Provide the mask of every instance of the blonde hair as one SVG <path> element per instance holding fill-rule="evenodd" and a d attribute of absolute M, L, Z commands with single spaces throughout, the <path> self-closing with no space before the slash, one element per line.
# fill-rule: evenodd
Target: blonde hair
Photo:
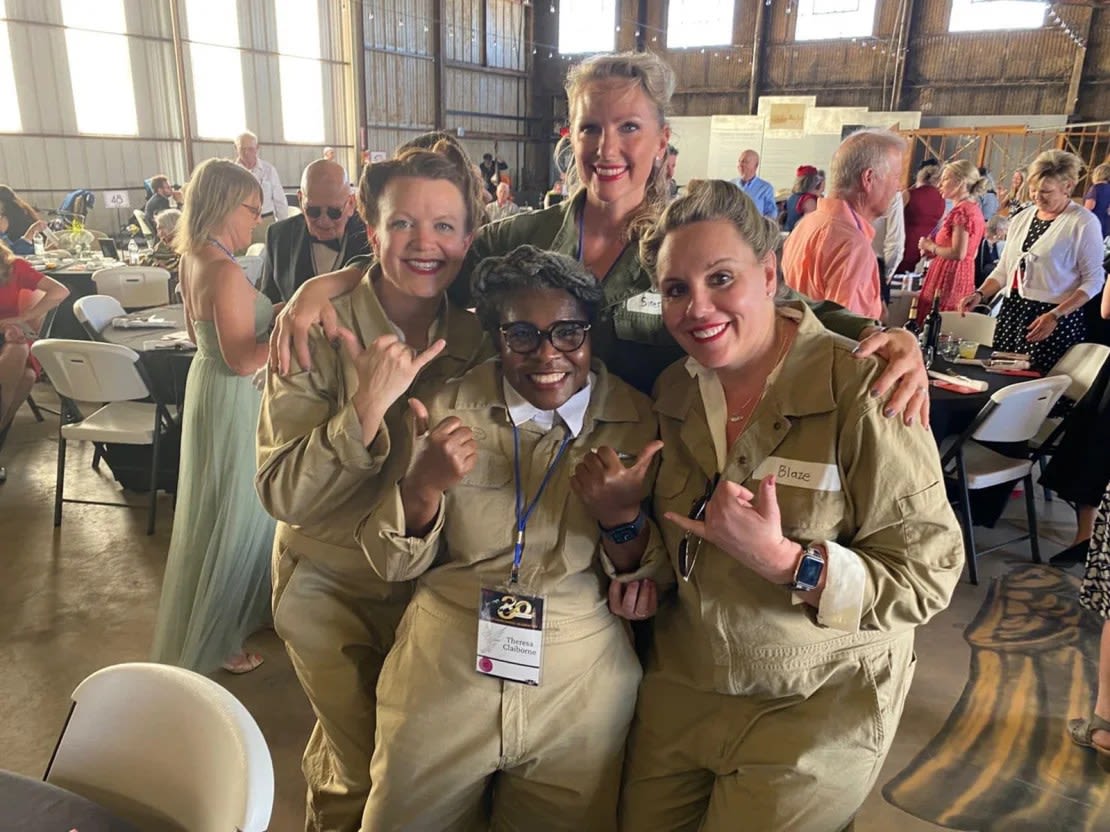
<path fill-rule="evenodd" d="M 184 193 L 185 204 L 176 232 L 174 247 L 179 254 L 196 254 L 203 248 L 210 236 L 221 228 L 231 214 L 251 195 L 261 196 L 261 189 L 258 182 L 250 172 L 233 161 L 225 159 L 210 159 L 202 162 L 194 169 Z"/>
<path fill-rule="evenodd" d="M 1110 181 L 1110 163 L 1104 163 L 1096 166 L 1091 173 L 1091 181 L 1096 184 Z"/>
<path fill-rule="evenodd" d="M 659 127 L 665 128 L 676 81 L 673 71 L 658 55 L 650 52 L 622 52 L 624 53 L 595 55 L 585 59 L 569 71 L 565 84 L 572 126 L 575 121 L 582 97 L 587 87 L 598 85 L 614 85 L 639 86 L 655 108 Z M 625 235 L 627 240 L 637 239 L 647 232 L 656 221 L 668 203 L 669 191 L 665 165 L 653 162 L 653 170 L 647 181 L 644 200 L 630 218 L 626 227 Z M 580 173 L 575 164 L 570 164 L 566 173 L 567 192 L 572 200 L 582 186 Z M 560 147 L 556 147 L 556 163 L 559 159 Z"/>
<path fill-rule="evenodd" d="M 1025 185 L 1030 191 L 1044 179 L 1048 178 L 1057 180 L 1062 184 L 1066 182 L 1071 182 L 1073 190 L 1079 179 L 1083 166 L 1082 161 L 1074 154 L 1059 150 L 1047 150 L 1038 155 L 1028 167 Z"/>
<path fill-rule="evenodd" d="M 949 172 L 965 185 L 969 196 L 976 197 L 985 192 L 989 183 L 987 177 L 983 176 L 975 165 L 966 160 L 958 160 L 945 164 L 944 172 Z"/>
<path fill-rule="evenodd" d="M 907 144 L 903 137 L 888 130 L 875 128 L 859 130 L 848 136 L 840 145 L 834 154 L 830 166 L 828 182 L 834 192 L 847 192 L 858 190 L 861 178 L 867 169 L 889 173 L 891 164 L 890 157 L 893 153 L 904 154 Z"/>
<path fill-rule="evenodd" d="M 639 249 L 641 263 L 651 276 L 653 285 L 658 286 L 657 264 L 659 252 L 667 234 L 685 226 L 700 222 L 722 220 L 731 223 L 759 260 L 776 251 L 781 237 L 778 224 L 761 214 L 750 197 L 741 189 L 724 180 L 693 180 L 688 184 L 686 193 L 670 203 L 656 222 L 640 240 Z"/>
<path fill-rule="evenodd" d="M 361 177 L 358 194 L 358 211 L 369 229 L 376 228 L 380 221 L 380 200 L 391 180 L 401 177 L 406 177 L 448 181 L 456 186 L 462 198 L 466 212 L 467 233 L 475 231 L 482 223 L 485 216 L 484 206 L 478 194 L 469 159 L 454 142 L 437 141 L 431 149 L 404 149 L 394 158 L 368 166 Z"/>

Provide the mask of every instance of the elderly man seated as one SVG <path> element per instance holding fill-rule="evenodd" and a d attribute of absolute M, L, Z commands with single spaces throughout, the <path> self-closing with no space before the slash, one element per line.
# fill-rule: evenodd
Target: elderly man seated
<path fill-rule="evenodd" d="M 370 254 L 366 227 L 354 211 L 354 196 L 345 181 L 344 171 L 338 163 L 321 159 L 309 164 L 304 170 L 298 195 L 302 214 L 275 223 L 267 229 L 261 289 L 274 303 L 287 301 L 302 283 L 314 276 L 340 269 L 353 257 Z"/>
<path fill-rule="evenodd" d="M 496 200 L 485 206 L 487 217 L 491 222 L 503 219 L 518 213 L 522 210 L 512 199 L 510 185 L 506 182 L 501 182 L 496 189 Z"/>

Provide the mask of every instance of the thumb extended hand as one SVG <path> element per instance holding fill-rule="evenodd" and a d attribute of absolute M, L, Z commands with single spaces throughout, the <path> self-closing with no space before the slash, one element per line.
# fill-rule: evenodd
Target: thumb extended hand
<path fill-rule="evenodd" d="M 427 434 L 429 429 L 429 414 L 425 405 L 418 399 L 414 397 L 407 400 L 414 420 L 414 434 L 418 437 Z"/>
<path fill-rule="evenodd" d="M 646 471 L 652 460 L 659 451 L 664 447 L 664 443 L 660 440 L 654 440 L 646 445 L 638 455 L 633 466 L 636 470 L 638 474 L 643 475 Z"/>

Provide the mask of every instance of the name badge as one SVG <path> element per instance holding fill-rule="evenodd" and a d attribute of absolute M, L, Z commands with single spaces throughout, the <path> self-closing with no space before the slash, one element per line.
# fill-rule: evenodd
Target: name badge
<path fill-rule="evenodd" d="M 662 312 L 662 299 L 660 294 L 655 291 L 648 291 L 629 298 L 625 303 L 625 307 L 628 311 L 652 315 L 661 316 Z"/>
<path fill-rule="evenodd" d="M 753 478 L 760 479 L 774 473 L 778 485 L 788 485 L 809 490 L 834 492 L 842 490 L 840 476 L 836 465 L 804 461 L 772 456 L 764 460 L 753 473 Z"/>
<path fill-rule="evenodd" d="M 538 686 L 540 681 L 542 661 L 544 597 L 496 589 L 482 588 L 480 596 L 476 668 L 480 673 L 509 681 Z"/>

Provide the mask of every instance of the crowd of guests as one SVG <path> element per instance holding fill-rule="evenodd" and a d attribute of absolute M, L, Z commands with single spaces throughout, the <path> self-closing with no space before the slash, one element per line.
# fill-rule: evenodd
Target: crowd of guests
<path fill-rule="evenodd" d="M 803 164 L 782 216 L 754 149 L 740 154 L 737 180 L 694 180 L 678 192 L 668 118 L 675 76 L 656 54 L 626 53 L 586 58 L 567 75 L 569 121 L 561 202 L 536 212 L 516 211 L 502 162 L 489 154 L 476 166 L 451 135 L 427 133 L 362 171 L 355 193 L 335 159 L 314 160 L 301 175 L 298 215 L 287 217 L 279 179 L 249 132 L 236 139 L 236 160 L 207 160 L 194 169 L 177 208 L 153 205 L 160 245 L 175 256 L 190 337 L 198 347 L 186 386 L 177 508 L 155 633 L 154 658 L 203 671 L 251 672 L 263 659 L 245 647 L 250 634 L 272 619 L 317 719 L 303 759 L 310 830 L 515 828 L 840 830 L 849 827 L 889 752 L 914 672 L 913 631 L 946 607 L 963 567 L 963 545 L 927 422 L 928 382 L 914 335 L 884 326 L 883 284 L 894 271 L 930 259 L 922 296 L 962 309 L 1002 292 L 999 342 L 1047 367 L 1083 334 L 1081 306 L 1103 286 L 1090 254 L 1099 221 L 1069 198 L 1079 178 L 1073 155 L 1050 150 L 1028 169 L 1028 207 L 1015 215 L 1012 193 L 997 194 L 1011 237 L 989 279 L 974 288 L 989 177 L 965 161 L 921 169 L 913 188 L 899 192 L 906 142 L 891 131 L 864 130 L 845 138 L 825 172 Z M 13 330 L 63 299 L 49 278 L 32 279 L 0 245 L 0 428 L 28 385 L 25 335 Z M 265 242 L 263 277 L 256 290 L 234 256 L 253 240 Z M 1110 753 L 1110 706 L 1073 735 Z M 9 286 L 44 290 L 32 307 L 8 310 Z M 10 234 L 31 228 L 0 193 Z M 151 198 L 176 199 L 167 178 Z"/>

